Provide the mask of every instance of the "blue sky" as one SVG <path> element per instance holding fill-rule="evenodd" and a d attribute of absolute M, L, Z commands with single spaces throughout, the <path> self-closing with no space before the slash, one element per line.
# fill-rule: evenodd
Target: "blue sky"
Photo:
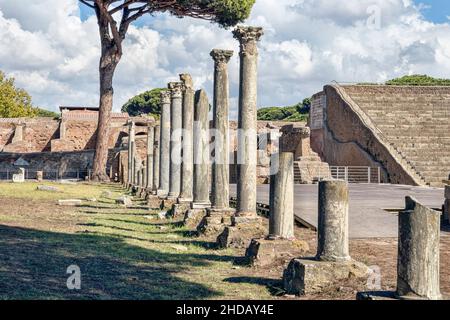
<path fill-rule="evenodd" d="M 448 22 L 449 20 L 448 16 L 450 16 L 450 0 L 415 0 L 415 2 L 419 4 L 421 3 L 428 6 L 421 11 L 427 19 L 437 23 L 441 23 Z"/>
<path fill-rule="evenodd" d="M 259 86 L 258 103 L 259 107 L 292 105 L 321 90 L 325 84 L 332 82 L 381 82 L 408 74 L 427 74 L 435 77 L 448 78 L 450 73 L 450 16 L 450 0 L 367 0 L 257 0 L 250 16 L 245 24 L 263 26 L 265 33 L 260 42 Z M 79 0 L 0 0 L 0 70 L 15 78 L 17 85 L 31 93 L 35 105 L 56 111 L 59 105 L 77 105 L 96 106 L 98 102 L 98 64 L 100 53 L 97 23 L 92 10 L 83 6 L 80 14 Z M 239 45 L 230 32 L 208 22 L 194 19 L 179 19 L 166 14 L 153 17 L 145 16 L 131 27 L 124 43 L 124 54 L 114 78 L 114 110 L 119 110 L 126 101 L 137 94 L 150 89 L 165 86 L 169 82 L 177 80 L 179 73 L 192 73 L 196 88 L 205 88 L 211 99 L 213 84 L 213 62 L 209 54 L 212 48 L 232 49 L 236 53 L 229 64 L 230 80 L 231 117 L 236 117 L 239 91 Z"/>
<path fill-rule="evenodd" d="M 424 5 L 422 12 L 425 18 L 430 21 L 437 23 L 442 23 L 449 22 L 450 10 L 450 0 L 413 0 L 418 5 Z M 81 4 L 81 15 L 83 19 L 85 19 L 92 14 L 92 10 Z"/>

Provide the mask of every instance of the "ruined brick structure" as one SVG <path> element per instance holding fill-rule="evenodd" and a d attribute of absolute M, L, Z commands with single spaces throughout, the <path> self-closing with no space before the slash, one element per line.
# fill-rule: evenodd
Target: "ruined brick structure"
<path fill-rule="evenodd" d="M 13 170 L 17 169 L 14 164 L 16 160 L 21 158 L 29 163 L 28 170 L 64 170 L 68 171 L 87 170 L 92 167 L 93 153 L 95 146 L 98 117 L 98 109 L 81 107 L 61 107 L 61 115 L 58 119 L 46 118 L 24 118 L 0 119 L 0 171 Z M 131 119 L 138 121 L 147 121 L 147 118 L 130 118 L 127 113 L 112 113 L 109 141 L 110 152 L 108 166 L 112 177 L 118 170 L 118 158 L 117 154 L 127 142 L 128 133 L 126 124 Z M 137 127 L 138 141 L 138 152 L 144 159 L 146 150 L 145 138 L 147 133 L 147 127 Z"/>
<path fill-rule="evenodd" d="M 329 85 L 324 87 L 324 91 L 314 95 L 312 104 L 310 124 L 311 128 L 312 148 L 326 161 L 331 165 L 342 166 L 360 166 L 381 167 L 382 181 L 397 184 L 443 186 L 441 182 L 447 178 L 450 172 L 450 87 L 422 87 L 366 85 Z"/>

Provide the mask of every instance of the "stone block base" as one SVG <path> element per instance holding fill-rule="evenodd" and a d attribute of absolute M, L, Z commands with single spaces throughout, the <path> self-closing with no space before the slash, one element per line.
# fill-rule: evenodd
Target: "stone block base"
<path fill-rule="evenodd" d="M 227 226 L 231 226 L 231 221 L 232 217 L 235 213 L 235 209 L 207 209 L 207 214 L 200 223 L 197 228 L 198 233 L 202 235 L 209 236 L 216 235 L 216 236 L 223 232 L 224 228 Z"/>
<path fill-rule="evenodd" d="M 177 203 L 173 205 L 171 210 L 170 212 L 170 216 L 174 218 L 181 217 L 179 216 L 185 217 L 185 215 L 190 209 L 190 203 Z"/>
<path fill-rule="evenodd" d="M 166 208 L 167 209 L 172 208 L 177 201 L 176 198 L 166 198 L 168 199 L 163 199 L 161 204 L 162 208 Z"/>
<path fill-rule="evenodd" d="M 263 267 L 272 265 L 276 262 L 291 258 L 305 255 L 309 250 L 309 245 L 305 241 L 297 240 L 292 240 L 278 239 L 274 240 L 262 239 L 253 239 L 246 251 L 246 258 L 248 262 L 255 266 Z"/>
<path fill-rule="evenodd" d="M 189 229 L 195 230 L 198 228 L 197 227 L 205 216 L 206 214 L 206 210 L 204 209 L 191 209 L 186 212 L 184 220 L 184 225 Z"/>
<path fill-rule="evenodd" d="M 162 209 L 162 200 L 157 196 L 150 196 L 148 197 L 147 198 L 147 204 L 150 209 Z"/>
<path fill-rule="evenodd" d="M 252 239 L 263 238 L 267 234 L 267 230 L 262 226 L 261 220 L 255 220 L 253 219 L 251 223 L 248 221 L 245 223 L 240 223 L 232 226 L 226 227 L 222 233 L 217 237 L 217 244 L 219 248 L 246 248 L 249 246 Z"/>
<path fill-rule="evenodd" d="M 312 259 L 293 259 L 285 270 L 283 276 L 283 280 L 284 288 L 288 294 L 303 295 L 307 295 L 320 293 L 328 287 L 339 282 L 352 278 L 360 279 L 367 278 L 370 273 L 370 269 L 365 265 L 353 260 L 346 262 L 333 262 L 319 261 Z"/>

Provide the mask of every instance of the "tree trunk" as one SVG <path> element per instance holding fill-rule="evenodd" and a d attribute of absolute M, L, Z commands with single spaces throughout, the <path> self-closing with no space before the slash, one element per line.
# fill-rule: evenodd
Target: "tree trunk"
<path fill-rule="evenodd" d="M 100 91 L 99 114 L 98 127 L 97 132 L 96 147 L 93 166 L 93 173 L 91 178 L 93 181 L 106 182 L 110 181 L 106 171 L 109 148 L 108 149 L 111 114 L 113 103 L 113 80 L 114 72 L 118 63 L 120 60 L 120 56 L 115 47 L 103 48 L 102 51 L 102 56 L 100 60 L 99 73 L 100 71 Z"/>

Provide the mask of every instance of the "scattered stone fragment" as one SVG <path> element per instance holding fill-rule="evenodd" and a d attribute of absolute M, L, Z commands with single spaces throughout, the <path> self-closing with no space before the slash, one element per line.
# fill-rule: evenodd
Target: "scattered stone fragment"
<path fill-rule="evenodd" d="M 172 234 L 167 235 L 167 238 L 170 239 L 178 239 L 179 237 L 179 236 Z"/>
<path fill-rule="evenodd" d="M 78 206 L 82 204 L 82 200 L 76 199 L 66 199 L 62 200 L 58 200 L 58 205 L 63 206 Z"/>
<path fill-rule="evenodd" d="M 170 247 L 178 251 L 188 251 L 188 248 L 184 246 L 180 245 L 173 245 Z"/>
<path fill-rule="evenodd" d="M 118 204 L 128 207 L 132 206 L 132 201 L 130 197 L 123 195 L 125 196 L 122 196 L 117 199 L 116 200 L 116 204 Z"/>
<path fill-rule="evenodd" d="M 160 220 L 164 220 L 167 219 L 167 213 L 169 212 L 165 211 L 160 212 L 158 213 L 158 217 Z"/>
<path fill-rule="evenodd" d="M 56 187 L 50 186 L 40 185 L 35 189 L 39 191 L 55 192 L 59 192 L 59 189 Z"/>
<path fill-rule="evenodd" d="M 155 216 L 151 215 L 147 215 L 143 217 L 149 220 L 154 220 L 155 218 Z"/>

